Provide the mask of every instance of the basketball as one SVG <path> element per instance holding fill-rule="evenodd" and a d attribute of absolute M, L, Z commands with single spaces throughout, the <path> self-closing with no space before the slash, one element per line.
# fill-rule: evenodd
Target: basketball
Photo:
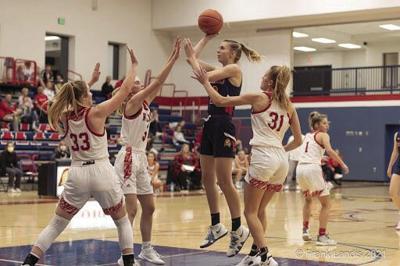
<path fill-rule="evenodd" d="M 205 33 L 209 35 L 213 34 L 217 34 L 221 29 L 223 25 L 223 18 L 221 14 L 217 11 L 212 9 L 208 9 L 204 11 L 203 11 L 198 18 L 198 25 L 201 30 Z"/>

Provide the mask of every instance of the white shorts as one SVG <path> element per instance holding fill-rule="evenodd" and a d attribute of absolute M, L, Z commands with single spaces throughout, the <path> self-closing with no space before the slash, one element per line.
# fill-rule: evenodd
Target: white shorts
<path fill-rule="evenodd" d="M 318 164 L 298 164 L 296 171 L 296 177 L 297 181 L 303 192 L 304 196 L 325 196 L 329 195 L 329 191 L 326 183 L 323 177 L 322 167 Z"/>
<path fill-rule="evenodd" d="M 114 166 L 116 172 L 122 185 L 122 190 L 124 194 L 133 194 L 142 195 L 153 194 L 153 187 L 151 183 L 151 178 L 148 172 L 147 166 L 148 168 L 147 158 L 145 153 L 139 153 L 132 151 L 130 155 L 123 146 L 117 155 L 116 160 Z"/>
<path fill-rule="evenodd" d="M 105 214 L 112 214 L 117 212 L 123 205 L 123 194 L 121 188 L 120 182 L 108 158 L 107 159 L 88 161 L 89 162 L 73 161 L 70 168 L 68 179 L 64 185 L 64 189 L 59 203 L 60 207 L 69 214 L 76 214 L 92 196 L 98 201 Z"/>
<path fill-rule="evenodd" d="M 282 189 L 282 185 L 287 175 L 288 171 L 288 158 L 286 153 L 283 148 L 273 147 L 268 147 L 252 146 L 250 165 L 247 173 L 245 177 L 246 182 L 251 185 L 258 188 L 269 191 L 273 191 L 278 192 Z"/>

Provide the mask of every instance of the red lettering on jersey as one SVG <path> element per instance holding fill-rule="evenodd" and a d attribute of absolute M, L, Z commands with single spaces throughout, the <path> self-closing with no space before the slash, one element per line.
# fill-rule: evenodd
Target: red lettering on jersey
<path fill-rule="evenodd" d="M 72 133 L 70 135 L 70 139 L 72 140 L 73 144 L 70 148 L 74 151 L 80 151 L 78 150 L 86 151 L 90 149 L 90 145 L 89 138 L 88 134 L 86 132 L 82 132 L 84 133 L 80 133 L 77 137 L 77 135 Z M 83 144 L 84 145 L 79 145 L 78 141 L 78 137 L 80 139 Z"/>

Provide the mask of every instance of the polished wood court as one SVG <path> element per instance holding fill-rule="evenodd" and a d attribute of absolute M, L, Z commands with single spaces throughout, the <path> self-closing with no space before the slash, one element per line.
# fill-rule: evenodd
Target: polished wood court
<path fill-rule="evenodd" d="M 293 191 L 280 193 L 275 196 L 267 210 L 268 222 L 268 230 L 266 236 L 273 256 L 279 258 L 291 258 L 301 260 L 354 264 L 358 265 L 371 262 L 367 265 L 400 265 L 400 234 L 396 233 L 395 227 L 400 215 L 388 197 L 388 187 L 380 184 L 362 183 L 345 183 L 343 187 L 332 190 L 332 210 L 328 230 L 332 238 L 338 241 L 338 245 L 334 247 L 318 247 L 313 243 L 304 243 L 302 239 L 302 195 Z M 154 222 L 153 244 L 165 246 L 198 249 L 210 221 L 205 195 L 201 192 L 195 195 L 183 192 L 179 192 L 174 195 L 167 193 L 157 196 L 156 202 L 157 206 Z M 46 225 L 52 215 L 57 202 L 51 199 L 38 199 L 35 192 L 24 192 L 20 194 L 0 193 L 0 249 L 6 247 L 14 247 L 32 244 L 38 234 Z M 94 205 L 76 217 L 77 221 L 71 223 L 69 228 L 58 238 L 56 242 L 89 239 L 117 241 L 117 234 L 113 227 L 112 221 L 107 218 Z M 315 201 L 311 222 L 311 231 L 315 237 L 318 229 L 318 216 L 319 204 Z M 221 194 L 221 219 L 226 226 L 230 227 L 230 216 L 225 202 Z M 228 236 L 207 249 L 225 252 L 228 245 Z M 141 243 L 138 218 L 134 226 L 135 243 Z M 241 252 L 247 253 L 251 244 L 250 238 Z M 0 265 L 8 259 L 3 256 L 0 260 Z M 230 258 L 226 258 L 227 263 L 232 260 L 232 265 L 237 261 Z M 23 260 L 23 253 L 19 260 Z"/>

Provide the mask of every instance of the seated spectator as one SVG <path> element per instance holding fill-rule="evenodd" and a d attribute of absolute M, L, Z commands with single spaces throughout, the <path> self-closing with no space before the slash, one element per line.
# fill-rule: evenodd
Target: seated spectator
<path fill-rule="evenodd" d="M 182 131 L 182 128 L 179 124 L 174 131 L 173 139 L 173 143 L 178 150 L 182 144 L 189 144 L 190 142 L 186 140 L 184 135 Z"/>
<path fill-rule="evenodd" d="M 55 83 L 54 86 L 56 95 L 61 88 L 64 83 L 65 83 L 62 75 L 61 74 L 57 74 L 56 77 Z"/>
<path fill-rule="evenodd" d="M 34 77 L 34 67 L 31 61 L 25 61 L 23 65 L 18 66 L 17 71 L 17 80 L 21 83 L 22 83 L 26 84 L 31 82 Z"/>
<path fill-rule="evenodd" d="M 167 185 L 170 185 L 170 191 L 171 189 L 171 185 L 174 186 L 176 191 L 179 191 L 183 189 L 201 189 L 201 176 L 200 163 L 198 158 L 191 152 L 188 144 L 183 144 L 181 151 L 178 155 L 176 155 L 173 162 L 171 163 L 167 178 Z"/>
<path fill-rule="evenodd" d="M 149 133 L 153 136 L 158 137 L 162 135 L 162 130 L 161 126 L 159 122 L 159 118 L 158 111 L 155 109 L 154 108 L 151 112 L 152 116 L 151 114 L 152 119 L 149 128 Z"/>
<path fill-rule="evenodd" d="M 107 76 L 106 79 L 106 80 L 103 84 L 101 88 L 101 91 L 104 96 L 108 99 L 111 98 L 111 94 L 114 89 L 112 85 L 111 84 L 111 76 Z"/>
<path fill-rule="evenodd" d="M 158 178 L 160 165 L 159 164 L 157 161 L 156 157 L 157 157 L 156 153 L 154 151 L 150 151 L 147 155 L 148 167 L 147 167 L 149 174 L 151 178 L 151 184 L 153 185 L 153 189 L 155 190 L 159 189 L 163 186 L 163 182 Z"/>
<path fill-rule="evenodd" d="M 16 104 L 12 102 L 12 95 L 10 94 L 6 94 L 4 99 L 0 102 L 0 120 L 13 123 L 12 124 L 12 129 L 15 131 L 19 130 L 18 129 L 19 117 L 21 113 L 21 110 L 16 108 Z"/>
<path fill-rule="evenodd" d="M 53 82 L 54 80 L 54 76 L 51 65 L 46 65 L 44 70 L 41 73 L 40 78 L 40 82 L 41 86 L 46 87 L 47 82 L 49 81 Z"/>
<path fill-rule="evenodd" d="M 60 141 L 59 145 L 58 146 L 55 151 L 55 154 L 54 159 L 70 159 L 70 152 L 67 146 L 64 141 Z"/>
<path fill-rule="evenodd" d="M 0 172 L 3 173 L 7 173 L 8 175 L 9 180 L 8 185 L 8 192 L 21 192 L 20 186 L 21 182 L 21 178 L 23 174 L 23 172 L 20 168 L 19 164 L 18 163 L 16 152 L 14 150 L 14 145 L 12 142 L 8 142 L 6 146 L 5 145 L 5 149 L 0 155 Z"/>
<path fill-rule="evenodd" d="M 55 95 L 55 91 L 53 82 L 49 81 L 46 83 L 46 87 L 44 89 L 43 93 L 47 96 L 48 100 L 48 101 L 52 101 L 52 99 L 53 99 Z"/>
<path fill-rule="evenodd" d="M 246 174 L 249 166 L 249 162 L 246 154 L 244 150 L 239 150 L 236 155 L 233 164 L 232 174 L 234 175 L 234 183 L 237 189 L 241 189 L 242 187 L 240 181 L 241 183 L 242 176 L 243 178 Z"/>
<path fill-rule="evenodd" d="M 28 123 L 32 125 L 35 116 L 33 110 L 34 108 L 32 99 L 29 96 L 29 89 L 24 87 L 21 91 L 21 95 L 19 97 L 18 102 L 18 106 L 20 110 L 21 108 L 21 122 L 24 123 Z"/>
<path fill-rule="evenodd" d="M 48 107 L 48 99 L 46 95 L 44 93 L 44 88 L 40 86 L 37 90 L 37 93 L 34 98 L 34 104 L 36 112 L 39 118 L 39 123 L 48 123 L 47 111 Z"/>

